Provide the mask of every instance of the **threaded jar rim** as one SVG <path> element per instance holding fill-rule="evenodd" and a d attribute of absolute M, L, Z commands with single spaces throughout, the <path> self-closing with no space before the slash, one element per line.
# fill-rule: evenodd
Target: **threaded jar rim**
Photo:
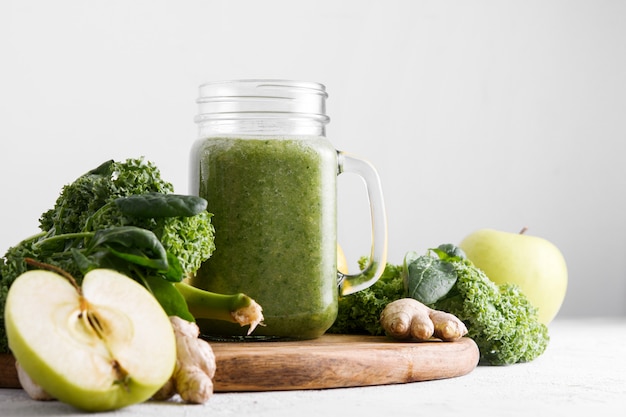
<path fill-rule="evenodd" d="M 199 96 L 196 101 L 198 105 L 198 114 L 195 118 L 195 122 L 200 123 L 206 120 L 229 120 L 263 118 L 309 119 L 325 124 L 329 122 L 329 118 L 326 114 L 325 101 L 328 96 L 324 85 L 316 82 L 275 79 L 245 79 L 239 80 L 208 82 L 199 86 Z"/>

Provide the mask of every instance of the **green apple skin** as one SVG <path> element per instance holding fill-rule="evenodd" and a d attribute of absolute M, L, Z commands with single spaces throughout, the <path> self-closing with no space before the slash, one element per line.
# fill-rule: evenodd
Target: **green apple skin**
<path fill-rule="evenodd" d="M 566 262 L 560 250 L 553 244 L 545 239 L 527 234 L 506 232 L 489 229 L 482 229 L 472 233 L 462 240 L 459 246 L 474 265 L 485 272 L 490 279 L 499 285 L 506 283 L 517 284 L 529 300 L 538 310 L 539 321 L 547 325 L 552 321 L 560 309 L 565 297 L 568 281 L 568 274 Z"/>
<path fill-rule="evenodd" d="M 131 279 L 114 271 L 94 270 L 85 275 L 82 285 L 83 296 L 99 313 L 104 325 L 107 343 L 89 333 L 77 318 L 79 293 L 66 279 L 50 271 L 37 270 L 27 272 L 16 279 L 10 288 L 5 307 L 5 325 L 11 351 L 29 377 L 56 399 L 86 411 L 105 411 L 117 409 L 147 400 L 169 379 L 174 369 L 176 358 L 175 339 L 169 319 L 154 297 L 143 287 Z M 128 372 L 125 384 L 117 383 L 111 364 L 112 356 Z"/>

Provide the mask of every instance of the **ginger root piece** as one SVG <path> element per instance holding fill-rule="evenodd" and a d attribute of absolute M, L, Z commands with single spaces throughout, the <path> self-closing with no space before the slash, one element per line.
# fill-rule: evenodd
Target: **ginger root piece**
<path fill-rule="evenodd" d="M 153 396 L 153 400 L 166 400 L 178 393 L 185 402 L 201 404 L 206 402 L 213 394 L 213 379 L 216 369 L 216 363 L 215 356 L 209 343 L 199 338 L 199 328 L 195 323 L 187 321 L 175 316 L 170 317 L 176 338 L 177 358 L 175 369 L 169 381 Z"/>
<path fill-rule="evenodd" d="M 48 393 L 40 386 L 31 379 L 30 377 L 19 364 L 16 360 L 15 364 L 17 372 L 18 379 L 21 386 L 31 399 L 39 401 L 52 401 L 56 399 Z"/>
<path fill-rule="evenodd" d="M 434 337 L 446 341 L 455 341 L 467 334 L 467 329 L 463 322 L 453 315 L 449 313 L 432 309 L 417 300 L 410 298 L 403 298 L 392 302 L 387 305 L 382 312 L 380 318 L 381 324 L 387 335 L 397 339 L 408 339 L 413 338 L 422 341 L 430 339 Z"/>

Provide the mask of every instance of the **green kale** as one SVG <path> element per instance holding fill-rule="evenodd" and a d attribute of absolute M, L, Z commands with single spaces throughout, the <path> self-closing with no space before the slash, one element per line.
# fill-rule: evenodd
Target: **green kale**
<path fill-rule="evenodd" d="M 511 284 L 497 285 L 487 277 L 483 271 L 477 268 L 466 258 L 450 260 L 458 280 L 450 292 L 429 307 L 452 313 L 465 323 L 468 330 L 467 336 L 473 339 L 479 347 L 481 364 L 504 365 L 532 361 L 544 352 L 549 342 L 548 327 L 538 321 L 538 313 L 518 287 Z"/>
<path fill-rule="evenodd" d="M 537 311 L 517 286 L 507 284 L 498 286 L 468 260 L 460 249 L 454 245 L 446 244 L 430 250 L 426 255 L 419 256 L 413 252 L 408 252 L 402 266 L 387 265 L 384 276 L 369 288 L 340 299 L 338 317 L 329 333 L 354 333 L 380 335 L 385 334 L 379 322 L 380 313 L 389 302 L 406 297 L 412 297 L 432 308 L 453 314 L 463 321 L 468 329 L 467 337 L 472 338 L 479 347 L 481 365 L 504 365 L 532 361 L 544 352 L 549 342 L 548 328 L 538 321 Z"/>
<path fill-rule="evenodd" d="M 85 230 L 96 230 L 119 226 L 135 226 L 152 231 L 168 253 L 174 256 L 180 263 L 185 275 L 191 275 L 197 271 L 204 260 L 208 259 L 214 250 L 214 228 L 211 222 L 212 214 L 206 211 L 206 200 L 194 196 L 190 196 L 149 192 L 149 193 L 116 198 L 96 211 L 86 222 Z"/>
<path fill-rule="evenodd" d="M 89 217 L 105 205 L 117 198 L 152 192 L 163 193 L 173 193 L 173 185 L 161 179 L 160 171 L 153 163 L 142 158 L 128 159 L 122 162 L 111 160 L 105 162 L 96 168 L 84 174 L 71 183 L 64 186 L 53 208 L 43 213 L 40 219 L 40 228 L 44 231 L 54 230 L 56 234 L 76 232 L 83 229 Z"/>
<path fill-rule="evenodd" d="M 380 313 L 388 303 L 404 296 L 404 286 L 401 275 L 401 268 L 387 263 L 382 276 L 373 285 L 366 289 L 346 296 L 340 297 L 339 301 L 338 316 L 332 327 L 327 331 L 330 333 L 384 335 L 384 331 L 380 325 L 379 320 Z M 365 265 L 366 258 L 361 258 L 359 262 L 362 269 Z"/>
<path fill-rule="evenodd" d="M 198 197 L 172 194 L 173 185 L 162 180 L 155 165 L 142 159 L 129 159 L 123 162 L 108 161 L 64 187 L 53 208 L 43 213 L 40 219 L 41 233 L 27 239 L 8 249 L 0 263 L 0 312 L 4 311 L 5 300 L 10 286 L 17 277 L 30 268 L 25 259 L 29 258 L 59 267 L 73 275 L 79 282 L 89 270 L 100 267 L 112 268 L 136 280 L 150 290 L 169 315 L 178 315 L 190 321 L 194 320 L 183 297 L 172 283 L 180 282 L 185 276 L 193 274 L 214 250 L 214 230 L 211 220 L 212 215 L 206 211 L 206 201 Z M 0 318 L 0 352 L 9 352 L 2 314 Z"/>

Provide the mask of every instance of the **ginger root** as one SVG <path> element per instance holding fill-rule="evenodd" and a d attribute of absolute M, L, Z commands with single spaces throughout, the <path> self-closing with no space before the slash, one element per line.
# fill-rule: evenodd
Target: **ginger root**
<path fill-rule="evenodd" d="M 154 400 L 167 400 L 177 394 L 186 402 L 199 404 L 207 402 L 213 393 L 213 379 L 216 369 L 216 363 L 215 356 L 209 343 L 199 338 L 199 328 L 195 323 L 187 321 L 175 316 L 171 316 L 170 320 L 172 324 L 176 340 L 177 356 L 175 368 L 171 378 L 153 397 Z"/>
<path fill-rule="evenodd" d="M 434 337 L 446 341 L 455 341 L 467 334 L 467 329 L 464 323 L 455 316 L 449 313 L 432 309 L 417 300 L 410 298 L 403 298 L 392 302 L 387 305 L 382 312 L 380 318 L 380 322 L 387 335 L 397 339 L 408 339 L 413 338 L 422 341 L 430 339 Z"/>
<path fill-rule="evenodd" d="M 15 365 L 17 372 L 18 380 L 21 386 L 31 399 L 39 401 L 52 401 L 56 399 L 48 393 L 40 386 L 30 378 L 30 377 L 24 370 L 16 360 Z"/>

